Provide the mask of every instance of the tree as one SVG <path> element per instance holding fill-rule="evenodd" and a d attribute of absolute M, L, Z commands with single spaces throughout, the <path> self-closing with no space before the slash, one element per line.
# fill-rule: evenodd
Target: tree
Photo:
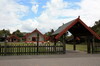
<path fill-rule="evenodd" d="M 19 37 L 23 37 L 25 35 L 21 32 L 19 31 L 21 30 L 17 30 L 15 31 L 11 34 L 18 36 Z"/>
<path fill-rule="evenodd" d="M 2 29 L 4 30 L 0 30 L 0 37 L 5 37 L 5 35 L 9 36 L 10 35 L 10 31 L 8 30 Z"/>
<path fill-rule="evenodd" d="M 8 38 L 6 37 L 10 35 L 10 31 L 8 30 L 2 29 L 4 30 L 0 30 L 0 41 L 2 42 L 6 40 L 4 39 Z"/>
<path fill-rule="evenodd" d="M 47 40 L 52 41 L 53 41 L 53 36 L 51 35 L 55 32 L 54 31 L 52 28 L 51 31 L 44 34 L 50 38 Z"/>
<path fill-rule="evenodd" d="M 92 28 L 96 33 L 100 35 L 100 20 L 98 20 L 98 22 L 97 20 Z"/>
<path fill-rule="evenodd" d="M 52 36 L 52 33 L 54 33 L 54 30 L 52 28 L 51 31 L 44 34 L 47 36 Z"/>

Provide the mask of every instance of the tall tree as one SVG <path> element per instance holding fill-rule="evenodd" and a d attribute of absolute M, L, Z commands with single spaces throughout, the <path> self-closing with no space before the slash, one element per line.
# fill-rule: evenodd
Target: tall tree
<path fill-rule="evenodd" d="M 100 20 L 98 20 L 98 22 L 97 20 L 92 28 L 96 33 L 100 35 Z"/>
<path fill-rule="evenodd" d="M 15 31 L 11 34 L 18 36 L 19 37 L 23 37 L 25 35 L 21 32 L 19 31 L 21 30 L 17 30 Z"/>
<path fill-rule="evenodd" d="M 10 31 L 8 30 L 2 29 L 4 30 L 0 30 L 0 37 L 4 37 L 5 35 L 9 36 L 10 35 Z"/>
<path fill-rule="evenodd" d="M 46 33 L 45 34 L 45 35 L 50 36 L 52 36 L 52 33 L 54 33 L 54 31 L 55 30 L 51 29 L 52 30 Z"/>

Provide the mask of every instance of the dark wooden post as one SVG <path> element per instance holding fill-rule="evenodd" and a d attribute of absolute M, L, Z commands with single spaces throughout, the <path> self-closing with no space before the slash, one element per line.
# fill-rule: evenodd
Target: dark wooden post
<path fill-rule="evenodd" d="M 5 43 L 4 41 L 5 47 L 4 45 L 5 48 L 4 55 L 7 55 L 7 34 L 5 34 Z"/>
<path fill-rule="evenodd" d="M 91 53 L 90 41 L 90 36 L 88 36 L 87 39 L 87 53 Z"/>
<path fill-rule="evenodd" d="M 39 52 L 39 34 L 37 32 L 37 56 Z"/>
<path fill-rule="evenodd" d="M 56 42 L 57 42 L 55 38 L 54 39 L 54 51 L 56 54 Z"/>
<path fill-rule="evenodd" d="M 1 44 L 0 46 L 0 56 L 1 54 Z"/>
<path fill-rule="evenodd" d="M 94 45 L 95 41 L 94 40 L 94 35 L 92 38 L 92 53 L 94 53 Z"/>
<path fill-rule="evenodd" d="M 74 35 L 74 39 L 73 50 L 76 50 L 76 38 L 75 40 L 76 37 Z"/>
<path fill-rule="evenodd" d="M 65 42 L 66 34 L 64 32 L 63 37 L 63 54 L 67 53 L 66 52 L 66 43 Z"/>

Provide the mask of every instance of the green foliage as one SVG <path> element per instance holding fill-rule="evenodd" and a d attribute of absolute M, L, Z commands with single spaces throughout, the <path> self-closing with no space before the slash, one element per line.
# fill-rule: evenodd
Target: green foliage
<path fill-rule="evenodd" d="M 15 31 L 11 34 L 18 36 L 19 37 L 23 37 L 25 35 L 21 32 L 19 31 L 21 30 L 17 30 Z"/>
<path fill-rule="evenodd" d="M 51 31 L 44 34 L 47 36 L 52 36 L 52 33 L 54 33 L 54 30 L 52 28 Z"/>
<path fill-rule="evenodd" d="M 100 20 L 98 21 L 96 21 L 94 26 L 92 28 L 96 33 L 100 35 Z"/>
<path fill-rule="evenodd" d="M 2 29 L 4 30 L 0 30 L 0 37 L 5 37 L 5 35 L 9 36 L 10 35 L 10 31 L 8 30 Z"/>

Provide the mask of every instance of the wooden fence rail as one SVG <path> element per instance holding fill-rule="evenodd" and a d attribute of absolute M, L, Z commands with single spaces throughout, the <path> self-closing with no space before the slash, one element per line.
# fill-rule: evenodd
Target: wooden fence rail
<path fill-rule="evenodd" d="M 94 48 L 94 52 L 98 53 L 99 52 L 100 54 L 100 43 L 95 43 Z"/>
<path fill-rule="evenodd" d="M 8 55 L 6 56 L 11 55 L 34 55 L 47 54 L 63 54 L 63 45 L 61 44 L 57 44 L 55 47 L 54 44 L 41 44 L 38 46 L 33 44 L 27 45 L 29 44 L 25 45 L 24 44 L 22 45 L 18 45 L 14 44 L 16 45 L 12 44 L 14 45 L 5 45 L 7 46 L 3 45 L 0 45 L 0 54 L 1 56 L 5 56 Z M 55 49 L 56 49 L 56 50 L 55 51 Z"/>

